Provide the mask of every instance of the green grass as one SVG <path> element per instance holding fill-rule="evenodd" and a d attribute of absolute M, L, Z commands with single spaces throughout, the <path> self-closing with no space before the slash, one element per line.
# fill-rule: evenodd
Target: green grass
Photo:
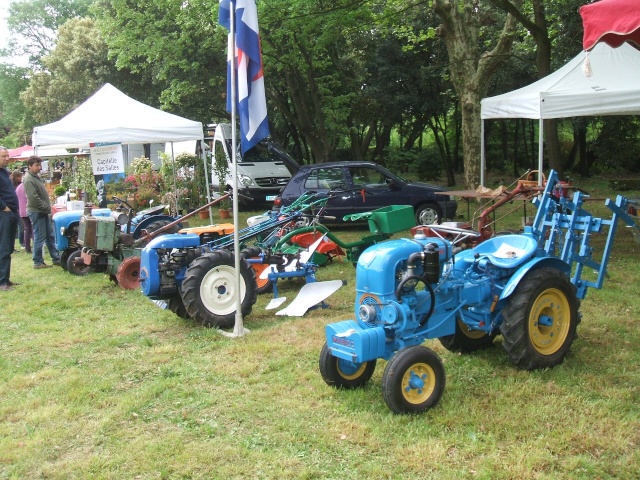
<path fill-rule="evenodd" d="M 448 382 L 442 401 L 432 410 L 420 416 L 392 415 L 382 399 L 381 378 L 385 362 L 381 361 L 367 387 L 352 391 L 337 391 L 324 384 L 317 367 L 325 324 L 353 317 L 354 267 L 337 261 L 317 273 L 320 280 L 347 278 L 348 284 L 328 299 L 331 309 L 311 311 L 302 318 L 281 318 L 264 309 L 271 296 L 261 296 L 244 323 L 251 333 L 233 340 L 162 310 L 136 291 L 123 291 L 100 273 L 78 278 L 56 268 L 34 272 L 30 258 L 24 253 L 14 254 L 12 279 L 23 284 L 0 296 L 0 478 L 72 478 L 367 479 L 433 478 L 438 479 L 545 479 L 640 478 L 640 302 L 638 293 L 640 249 L 626 229 L 621 228 L 609 266 L 610 277 L 601 291 L 591 290 L 581 306 L 583 317 L 573 349 L 563 364 L 548 370 L 529 372 L 514 369 L 500 346 L 468 356 L 449 353 L 434 340 L 426 343 L 443 358 Z M 282 282 L 281 294 L 293 299 L 301 283 Z M 339 229 L 337 234 L 352 241 L 365 231 Z M 515 228 L 520 222 L 518 214 L 502 222 Z M 604 186 L 593 186 L 599 197 L 609 193 Z M 598 214 L 606 213 L 593 202 Z"/>

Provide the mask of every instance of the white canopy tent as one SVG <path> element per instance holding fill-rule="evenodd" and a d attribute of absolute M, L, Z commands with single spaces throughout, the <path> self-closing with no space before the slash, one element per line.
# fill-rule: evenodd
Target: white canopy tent
<path fill-rule="evenodd" d="M 34 127 L 31 143 L 38 153 L 38 147 L 49 146 L 60 148 L 87 148 L 92 143 L 116 143 L 127 144 L 168 143 L 179 142 L 204 140 L 204 136 L 202 123 L 186 119 L 176 115 L 156 109 L 129 97 L 107 82 L 106 84 L 84 102 L 60 120 L 46 125 Z M 203 155 L 204 168 L 207 173 L 206 156 Z M 206 188 L 209 193 L 209 179 L 206 175 Z"/>
<path fill-rule="evenodd" d="M 192 121 L 154 108 L 132 99 L 108 83 L 83 103 L 60 120 L 52 123 L 34 128 L 32 138 L 32 144 L 35 148 L 50 145 L 62 148 L 79 148 L 88 147 L 90 143 L 116 143 L 131 144 L 177 142 L 192 140 L 203 140 L 203 128 L 201 122 Z"/>
<path fill-rule="evenodd" d="M 543 120 L 579 116 L 640 114 L 640 85 L 637 80 L 640 76 L 640 51 L 626 43 L 617 48 L 613 48 L 604 43 L 599 43 L 588 53 L 582 52 L 560 69 L 532 84 L 514 91 L 500 95 L 483 99 L 481 103 L 482 132 L 481 185 L 484 185 L 485 165 L 484 130 L 484 119 L 524 118 L 540 120 L 539 133 L 539 171 L 543 170 Z"/>

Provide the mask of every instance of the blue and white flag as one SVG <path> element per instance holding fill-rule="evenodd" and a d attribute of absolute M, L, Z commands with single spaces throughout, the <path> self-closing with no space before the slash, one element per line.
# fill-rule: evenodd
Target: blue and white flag
<path fill-rule="evenodd" d="M 230 32 L 228 46 L 227 79 L 227 111 L 231 112 L 231 73 L 233 53 L 235 49 L 237 69 L 237 85 L 238 113 L 240 120 L 241 146 L 243 154 L 269 135 L 266 101 L 260 40 L 258 26 L 257 10 L 255 0 L 220 0 L 219 23 L 230 30 L 230 19 L 231 11 L 235 4 L 235 43 Z"/>

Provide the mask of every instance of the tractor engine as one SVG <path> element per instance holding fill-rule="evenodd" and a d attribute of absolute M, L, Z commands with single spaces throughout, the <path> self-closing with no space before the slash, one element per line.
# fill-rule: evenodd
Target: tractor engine
<path fill-rule="evenodd" d="M 168 234 L 154 239 L 141 251 L 140 282 L 143 293 L 150 298 L 159 299 L 165 298 L 179 293 L 178 289 L 183 280 L 186 269 L 191 262 L 202 254 L 200 246 L 200 238 L 198 234 Z"/>

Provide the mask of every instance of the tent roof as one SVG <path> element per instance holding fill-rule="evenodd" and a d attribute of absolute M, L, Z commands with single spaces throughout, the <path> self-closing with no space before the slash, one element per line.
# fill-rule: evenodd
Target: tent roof
<path fill-rule="evenodd" d="M 578 116 L 633 114 L 640 114 L 640 87 L 637 80 L 640 76 L 640 51 L 628 44 L 624 44 L 617 48 L 613 48 L 604 43 L 598 43 L 589 54 L 582 52 L 560 69 L 532 84 L 514 91 L 500 95 L 483 99 L 481 103 L 481 119 L 516 118 L 545 119 Z M 587 76 L 583 71 L 587 57 L 589 60 L 591 75 Z"/>
<path fill-rule="evenodd" d="M 33 147 L 52 145 L 59 147 L 87 147 L 91 143 L 122 143 L 126 144 L 155 143 L 174 141 L 198 140 L 203 138 L 202 124 L 154 108 L 132 99 L 111 85 L 107 83 L 83 103 L 60 120 L 52 123 L 34 128 L 32 138 Z"/>
<path fill-rule="evenodd" d="M 589 50 L 599 42 L 604 42 L 616 48 L 626 41 L 630 41 L 640 45 L 640 9 L 637 0 L 600 0 L 596 2 L 581 6 L 579 12 L 582 18 L 584 31 L 583 38 L 583 50 Z"/>

